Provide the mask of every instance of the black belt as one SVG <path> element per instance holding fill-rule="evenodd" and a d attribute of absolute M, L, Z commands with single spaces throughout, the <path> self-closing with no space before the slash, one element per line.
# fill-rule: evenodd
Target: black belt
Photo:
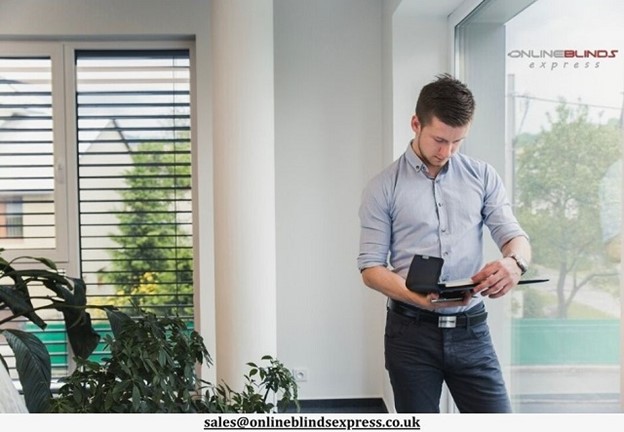
<path fill-rule="evenodd" d="M 388 309 L 398 314 L 418 321 L 432 324 L 436 324 L 440 328 L 445 328 L 468 327 L 479 324 L 485 321 L 487 317 L 487 311 L 470 314 L 469 311 L 455 315 L 445 315 L 432 312 L 409 305 L 405 303 L 389 299 L 387 305 Z"/>

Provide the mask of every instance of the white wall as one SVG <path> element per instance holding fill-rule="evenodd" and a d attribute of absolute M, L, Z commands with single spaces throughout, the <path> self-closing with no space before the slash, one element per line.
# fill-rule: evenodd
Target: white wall
<path fill-rule="evenodd" d="M 421 88 L 428 83 L 434 80 L 436 75 L 450 71 L 449 56 L 448 26 L 447 18 L 461 0 L 448 0 L 437 2 L 433 8 L 427 7 L 435 3 L 427 0 L 403 0 L 397 9 L 393 17 L 393 104 L 394 112 L 393 121 L 394 143 L 394 154 L 395 158 L 404 152 L 413 134 L 410 125 L 411 116 L 414 115 L 416 102 Z"/>
<path fill-rule="evenodd" d="M 275 5 L 276 171 L 277 203 L 278 356 L 289 366 L 309 369 L 309 379 L 300 386 L 301 397 L 305 399 L 379 397 L 383 372 L 382 354 L 384 309 L 384 298 L 363 286 L 356 264 L 359 242 L 359 221 L 357 215 L 361 191 L 367 180 L 382 167 L 381 44 L 381 3 L 376 0 L 338 0 L 302 1 L 276 0 Z"/>
<path fill-rule="evenodd" d="M 409 124 L 420 88 L 440 73 L 450 71 L 447 16 L 462 2 L 458 0 L 433 1 L 427 0 L 378 1 L 374 0 L 327 0 L 307 1 L 275 0 L 276 153 L 278 270 L 278 354 L 289 366 L 309 370 L 309 381 L 301 384 L 302 398 L 383 397 L 390 406 L 391 396 L 383 363 L 383 325 L 385 318 L 385 298 L 364 287 L 355 266 L 359 235 L 358 209 L 361 190 L 369 179 L 405 150 L 412 133 Z"/>

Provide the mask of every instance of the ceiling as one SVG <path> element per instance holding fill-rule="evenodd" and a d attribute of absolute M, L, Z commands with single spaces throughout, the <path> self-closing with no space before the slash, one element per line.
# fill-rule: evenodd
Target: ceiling
<path fill-rule="evenodd" d="M 434 16 L 438 17 L 443 16 L 448 16 L 465 0 L 402 0 L 397 8 L 397 12 L 398 12 L 405 16 L 423 17 Z"/>

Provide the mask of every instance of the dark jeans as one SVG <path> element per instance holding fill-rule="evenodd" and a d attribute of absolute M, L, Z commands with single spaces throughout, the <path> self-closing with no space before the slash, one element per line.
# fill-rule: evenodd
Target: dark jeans
<path fill-rule="evenodd" d="M 434 324 L 406 317 L 388 310 L 385 333 L 385 361 L 393 389 L 396 410 L 400 413 L 438 413 L 439 409 L 442 383 L 446 383 L 459 410 L 463 413 L 504 413 L 511 412 L 511 406 L 502 375 L 500 366 L 492 344 L 487 322 L 463 328 L 439 328 Z M 485 307 L 481 304 L 472 309 L 470 314 L 481 310 Z"/>

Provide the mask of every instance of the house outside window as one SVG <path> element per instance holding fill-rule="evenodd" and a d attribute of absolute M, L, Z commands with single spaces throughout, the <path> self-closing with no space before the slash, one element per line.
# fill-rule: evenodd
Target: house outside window
<path fill-rule="evenodd" d="M 23 205 L 21 201 L 10 201 L 6 202 L 0 202 L 0 238 L 13 239 L 19 239 L 23 237 Z"/>

